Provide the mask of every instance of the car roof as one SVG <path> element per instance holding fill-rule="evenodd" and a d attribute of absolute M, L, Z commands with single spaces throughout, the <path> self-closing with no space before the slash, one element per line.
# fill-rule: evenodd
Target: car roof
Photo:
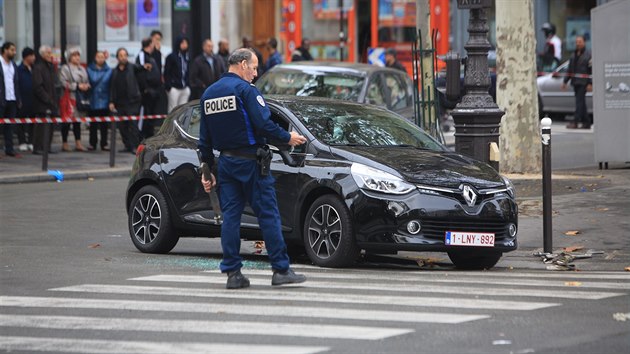
<path fill-rule="evenodd" d="M 362 76 L 376 72 L 383 71 L 398 73 L 402 73 L 401 71 L 394 69 L 370 64 L 360 63 L 338 62 L 312 61 L 301 61 L 289 63 L 280 64 L 273 67 L 270 72 L 280 71 L 284 69 L 287 69 L 303 71 L 314 71 L 342 73 L 359 76 Z"/>

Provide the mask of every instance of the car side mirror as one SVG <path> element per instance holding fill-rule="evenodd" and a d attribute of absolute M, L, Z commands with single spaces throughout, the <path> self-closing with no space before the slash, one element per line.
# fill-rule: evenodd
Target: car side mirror
<path fill-rule="evenodd" d="M 269 141 L 268 145 L 271 151 L 280 155 L 282 159 L 284 164 L 291 167 L 303 167 L 304 165 L 306 154 L 298 153 L 293 154 L 290 152 L 294 149 L 290 145 L 276 141 Z"/>

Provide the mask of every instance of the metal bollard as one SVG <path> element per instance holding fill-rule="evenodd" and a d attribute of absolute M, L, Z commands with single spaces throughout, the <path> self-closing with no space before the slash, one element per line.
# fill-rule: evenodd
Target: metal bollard
<path fill-rule="evenodd" d="M 114 168 L 115 164 L 116 142 L 116 126 L 117 124 L 115 120 L 110 121 L 110 153 L 109 166 Z"/>
<path fill-rule="evenodd" d="M 46 122 L 45 124 L 44 122 L 43 137 L 42 160 L 42 171 L 48 171 L 48 158 L 51 141 L 50 129 L 52 129 L 52 123 Z M 46 110 L 46 120 L 50 119 L 52 114 L 50 110 Z"/>
<path fill-rule="evenodd" d="M 552 253 L 552 195 L 551 160 L 551 127 L 552 121 L 549 117 L 545 117 L 541 121 L 542 153 L 542 160 L 543 206 L 543 249 L 545 253 Z"/>

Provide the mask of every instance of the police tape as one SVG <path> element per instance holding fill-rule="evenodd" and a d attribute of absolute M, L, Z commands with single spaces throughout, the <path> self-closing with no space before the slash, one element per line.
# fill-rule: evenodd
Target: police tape
<path fill-rule="evenodd" d="M 160 115 L 147 115 L 113 116 L 91 117 L 70 117 L 66 118 L 58 117 L 42 117 L 20 118 L 0 118 L 0 124 L 32 124 L 55 123 L 94 122 L 114 122 L 136 120 L 145 120 L 166 118 L 167 115 L 162 114 Z"/>
<path fill-rule="evenodd" d="M 556 77 L 566 77 L 585 78 L 592 79 L 592 75 L 588 74 L 581 74 L 577 73 L 573 74 L 569 73 L 551 72 L 537 72 L 537 76 L 542 76 L 550 74 L 552 74 Z"/>

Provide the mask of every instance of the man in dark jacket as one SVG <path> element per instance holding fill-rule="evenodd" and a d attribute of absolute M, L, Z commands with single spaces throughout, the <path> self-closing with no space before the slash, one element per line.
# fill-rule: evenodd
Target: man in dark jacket
<path fill-rule="evenodd" d="M 178 37 L 175 43 L 175 47 L 173 52 L 167 56 L 164 69 L 164 78 L 168 99 L 168 112 L 170 112 L 176 107 L 187 102 L 190 96 L 189 75 L 188 76 L 189 57 L 188 52 L 189 44 L 188 39 L 184 37 Z"/>
<path fill-rule="evenodd" d="M 225 71 L 227 71 L 229 65 L 228 63 L 228 59 L 230 55 L 229 47 L 229 43 L 227 39 L 223 38 L 221 39 L 220 39 L 218 43 L 218 47 L 217 56 L 223 59 L 223 63 L 225 68 Z"/>
<path fill-rule="evenodd" d="M 392 68 L 395 69 L 402 71 L 406 73 L 407 71 L 403 65 L 397 60 L 396 55 L 396 50 L 393 48 L 388 48 L 385 53 L 385 61 L 386 67 Z"/>
<path fill-rule="evenodd" d="M 13 62 L 16 52 L 16 47 L 14 43 L 10 42 L 5 42 L 2 46 L 1 50 L 0 81 L 0 118 L 16 118 L 21 104 L 19 86 L 17 65 Z M 21 157 L 21 155 L 14 150 L 13 141 L 13 124 L 3 124 L 5 145 L 5 155 L 15 157 Z"/>
<path fill-rule="evenodd" d="M 586 129 L 590 129 L 592 123 L 587 112 L 586 101 L 586 92 L 591 89 L 591 82 L 592 63 L 590 51 L 585 48 L 585 40 L 583 36 L 576 36 L 576 48 L 570 59 L 567 75 L 564 79 L 561 89 L 565 90 L 567 86 L 567 82 L 571 80 L 571 84 L 574 88 L 576 106 L 575 110 L 574 121 L 568 124 L 567 128 L 573 129 L 578 128 L 578 123 L 582 124 L 581 128 Z"/>
<path fill-rule="evenodd" d="M 58 97 L 57 93 L 58 79 L 53 63 L 52 49 L 48 46 L 44 45 L 39 48 L 39 57 L 37 58 L 32 71 L 33 97 L 33 103 L 32 108 L 34 116 L 39 117 L 44 117 L 48 114 L 57 116 L 58 112 Z M 41 154 L 45 148 L 51 151 L 50 146 L 53 131 L 51 123 L 50 126 L 48 139 L 49 145 L 44 148 L 44 140 L 45 124 L 36 124 L 34 128 L 33 147 L 33 154 Z"/>
<path fill-rule="evenodd" d="M 292 62 L 303 61 L 312 61 L 314 60 L 309 51 L 311 42 L 308 38 L 303 38 L 301 42 L 301 46 L 295 49 L 292 56 L 291 60 Z"/>
<path fill-rule="evenodd" d="M 36 59 L 35 51 L 29 47 L 25 47 L 22 51 L 22 62 L 18 67 L 18 75 L 20 96 L 22 104 L 17 115 L 24 118 L 33 117 L 33 108 L 32 110 L 33 99 L 32 69 Z M 19 124 L 17 132 L 18 136 L 19 150 L 22 151 L 33 150 L 33 124 Z"/>
<path fill-rule="evenodd" d="M 146 70 L 142 68 L 138 68 L 132 63 L 128 63 L 128 52 L 124 47 L 117 50 L 116 56 L 118 61 L 117 65 L 113 70 L 110 85 L 110 97 L 109 110 L 115 114 L 122 116 L 133 115 L 139 115 L 141 103 L 141 96 L 136 74 L 140 70 Z M 125 149 L 121 151 L 134 153 L 139 144 L 140 138 L 137 121 L 126 120 L 118 123 L 118 126 Z"/>
<path fill-rule="evenodd" d="M 222 59 L 213 54 L 213 43 L 211 39 L 205 39 L 202 46 L 203 53 L 196 57 L 191 64 L 190 68 L 189 77 L 191 92 L 190 100 L 192 100 L 200 98 L 206 88 L 216 81 L 221 77 L 222 73 L 226 71 Z"/>
<path fill-rule="evenodd" d="M 157 114 L 161 95 L 163 88 L 161 75 L 156 62 L 152 55 L 155 49 L 153 40 L 150 38 L 146 38 L 141 42 L 143 49 L 138 55 L 136 61 L 138 72 L 137 78 L 142 98 L 142 104 L 144 115 L 152 115 Z M 154 120 L 150 119 L 144 120 L 139 124 L 142 138 L 148 138 L 154 135 Z"/>

